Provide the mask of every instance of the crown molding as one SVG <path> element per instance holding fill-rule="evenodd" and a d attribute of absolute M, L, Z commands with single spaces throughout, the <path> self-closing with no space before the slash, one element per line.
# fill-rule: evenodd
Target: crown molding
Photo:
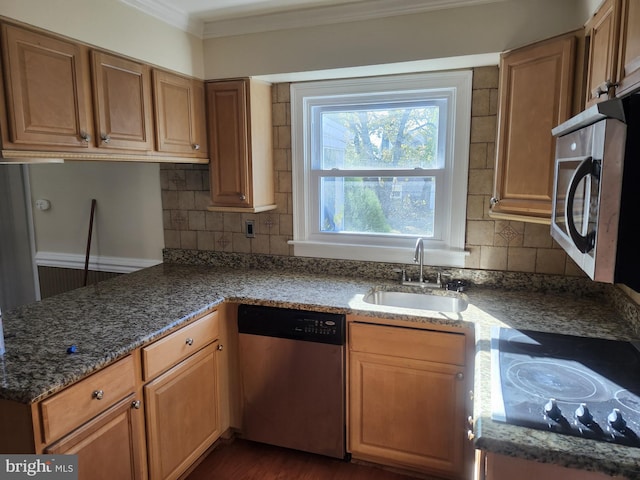
<path fill-rule="evenodd" d="M 394 16 L 417 14 L 436 10 L 499 2 L 507 0 L 367 0 L 366 6 L 361 2 L 311 8 L 302 8 L 275 13 L 247 15 L 239 17 L 228 17 L 217 20 L 205 21 L 178 8 L 170 0 L 120 0 L 121 2 L 182 30 L 204 39 L 316 26 L 376 19 Z"/>
<path fill-rule="evenodd" d="M 208 21 L 204 23 L 203 38 L 205 39 L 298 28 L 301 28 L 376 19 L 388 17 L 422 13 L 437 10 L 499 2 L 507 0 L 367 0 L 366 7 L 361 3 L 357 3 L 293 10 L 285 12 L 259 15 L 250 15 L 239 18 L 231 18 Z"/>
<path fill-rule="evenodd" d="M 190 16 L 188 12 L 175 8 L 173 5 L 162 0 L 119 0 L 124 4 L 137 9 L 148 15 L 152 16 L 172 26 L 201 38 L 203 38 L 204 22 L 197 18 Z"/>

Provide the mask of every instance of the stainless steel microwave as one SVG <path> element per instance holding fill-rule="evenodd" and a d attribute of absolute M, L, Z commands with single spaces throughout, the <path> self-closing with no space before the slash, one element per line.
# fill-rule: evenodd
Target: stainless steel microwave
<path fill-rule="evenodd" d="M 640 290 L 640 93 L 621 99 L 609 100 L 595 105 L 553 129 L 552 134 L 557 137 L 551 229 L 551 235 L 576 263 L 592 280 L 610 283 L 624 283 L 636 290 Z"/>

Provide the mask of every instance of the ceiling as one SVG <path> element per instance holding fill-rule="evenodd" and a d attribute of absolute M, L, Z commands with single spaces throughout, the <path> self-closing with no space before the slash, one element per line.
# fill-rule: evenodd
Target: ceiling
<path fill-rule="evenodd" d="M 176 27 L 203 38 L 210 38 L 321 25 L 420 13 L 432 10 L 495 2 L 504 0 L 119 0 Z"/>

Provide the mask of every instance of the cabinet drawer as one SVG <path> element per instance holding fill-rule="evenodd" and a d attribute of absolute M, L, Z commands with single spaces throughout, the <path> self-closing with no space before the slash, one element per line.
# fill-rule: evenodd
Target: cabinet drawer
<path fill-rule="evenodd" d="M 41 402 L 40 407 L 44 439 L 45 444 L 69 432 L 108 408 L 135 390 L 135 371 L 133 358 L 129 356 L 103 369 L 57 394 Z"/>
<path fill-rule="evenodd" d="M 399 327 L 394 327 L 357 323 L 351 323 L 349 327 L 349 340 L 350 350 L 355 351 L 400 357 L 448 364 L 465 365 L 465 338 L 463 334 L 431 331 Z"/>
<path fill-rule="evenodd" d="M 204 346 L 213 341 L 219 336 L 218 313 L 212 312 L 173 333 L 142 349 L 143 371 L 144 380 L 148 381 L 185 358 L 194 353 Z"/>

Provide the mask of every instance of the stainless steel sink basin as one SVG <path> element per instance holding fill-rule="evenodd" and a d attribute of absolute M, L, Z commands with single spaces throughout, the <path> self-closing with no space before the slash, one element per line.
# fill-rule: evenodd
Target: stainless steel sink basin
<path fill-rule="evenodd" d="M 467 309 L 468 305 L 468 298 L 464 294 L 453 292 L 443 291 L 387 290 L 374 288 L 365 295 L 363 299 L 364 302 L 376 305 L 398 307 L 427 310 L 452 313 L 458 313 Z"/>

